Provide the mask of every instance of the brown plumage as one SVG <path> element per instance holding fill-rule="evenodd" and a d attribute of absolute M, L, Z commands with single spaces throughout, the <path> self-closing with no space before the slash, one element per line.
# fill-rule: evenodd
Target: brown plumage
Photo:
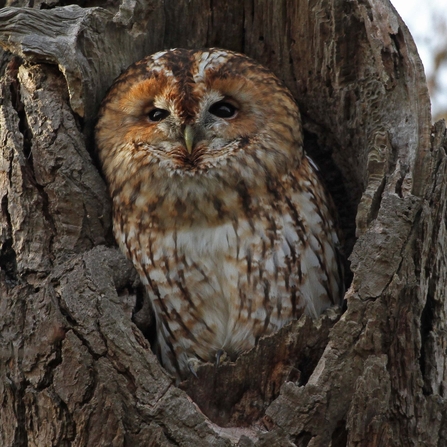
<path fill-rule="evenodd" d="M 176 49 L 157 53 L 134 64 L 116 80 L 102 104 L 96 131 L 97 148 L 113 201 L 115 236 L 121 248 L 133 262 L 147 288 L 156 316 L 159 349 L 163 365 L 179 377 L 185 377 L 197 362 L 213 361 L 224 351 L 232 358 L 253 346 L 259 337 L 276 331 L 287 322 L 305 312 L 316 317 L 325 309 L 341 301 L 342 280 L 337 252 L 338 238 L 327 197 L 312 164 L 303 152 L 299 111 L 291 94 L 270 71 L 243 55 L 219 49 L 197 50 Z"/>

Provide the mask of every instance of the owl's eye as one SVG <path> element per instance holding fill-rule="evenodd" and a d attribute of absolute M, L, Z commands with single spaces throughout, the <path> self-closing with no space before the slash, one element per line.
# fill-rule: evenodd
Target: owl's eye
<path fill-rule="evenodd" d="M 161 121 L 167 117 L 168 115 L 169 117 L 170 112 L 166 110 L 157 108 L 153 108 L 148 114 L 149 120 L 153 122 L 157 122 Z"/>
<path fill-rule="evenodd" d="M 228 102 L 224 101 L 219 101 L 210 106 L 209 111 L 212 114 L 220 118 L 231 118 L 235 116 L 237 112 L 237 110 L 235 106 Z"/>

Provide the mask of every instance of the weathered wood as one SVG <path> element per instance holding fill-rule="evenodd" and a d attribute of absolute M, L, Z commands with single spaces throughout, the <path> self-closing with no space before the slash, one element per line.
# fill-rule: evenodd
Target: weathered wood
<path fill-rule="evenodd" d="M 422 66 L 409 32 L 388 1 L 301 0 L 220 2 L 170 0 L 102 2 L 103 7 L 56 6 L 58 2 L 51 0 L 52 9 L 39 9 L 43 2 L 35 2 L 35 8 L 0 8 L 0 44 L 5 50 L 1 60 L 0 98 L 0 400 L 0 446 L 236 445 L 243 446 L 447 446 L 446 358 L 447 306 L 446 204 L 447 200 L 446 130 L 442 121 L 431 128 L 429 100 Z M 98 104 L 113 79 L 130 63 L 159 49 L 178 46 L 197 47 L 218 46 L 244 52 L 273 69 L 294 93 L 303 115 L 306 148 L 318 161 L 339 209 L 354 278 L 347 293 L 347 309 L 339 319 L 330 314 L 317 323 L 303 318 L 231 364 L 204 367 L 182 386 L 192 399 L 161 369 L 144 335 L 131 320 L 136 310 L 143 309 L 134 319 L 148 335 L 144 301 L 133 269 L 114 247 L 110 229 L 110 203 L 102 177 L 96 167 L 91 133 Z"/>
<path fill-rule="evenodd" d="M 208 364 L 197 369 L 198 378 L 193 377 L 180 385 L 207 416 L 213 421 L 222 426 L 251 426 L 263 418 L 266 407 L 279 395 L 282 384 L 287 381 L 303 387 L 309 379 L 309 375 L 313 372 L 325 348 L 330 330 L 339 317 L 339 312 L 332 309 L 316 322 L 305 316 L 285 327 L 278 334 L 261 339 L 256 347 L 238 358 L 235 363 L 227 363 L 224 358 L 221 366 L 216 369 L 215 365 Z"/>

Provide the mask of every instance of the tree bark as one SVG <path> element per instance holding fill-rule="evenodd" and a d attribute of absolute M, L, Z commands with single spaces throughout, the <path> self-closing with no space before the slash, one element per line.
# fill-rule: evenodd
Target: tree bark
<path fill-rule="evenodd" d="M 447 184 L 446 131 L 444 121 L 431 125 L 430 106 L 423 68 L 408 30 L 388 0 L 303 0 L 212 2 L 202 0 L 98 1 L 60 7 L 57 0 L 13 1 L 0 10 L 0 45 L 4 48 L 0 61 L 0 391 L 0 446 L 332 446 L 447 446 L 446 355 L 447 314 Z M 272 69 L 286 83 L 298 102 L 304 120 L 305 148 L 319 164 L 338 208 L 351 270 L 344 313 L 332 309 L 315 322 L 305 316 L 264 341 L 233 363 L 202 367 L 194 377 L 177 387 L 150 349 L 152 329 L 145 298 L 133 268 L 118 251 L 111 235 L 111 205 L 95 156 L 92 132 L 99 103 L 115 77 L 133 61 L 164 48 L 218 46 L 245 53 Z"/>

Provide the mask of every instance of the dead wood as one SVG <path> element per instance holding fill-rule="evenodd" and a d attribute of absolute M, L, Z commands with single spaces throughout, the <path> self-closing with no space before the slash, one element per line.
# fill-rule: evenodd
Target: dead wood
<path fill-rule="evenodd" d="M 447 308 L 446 208 L 447 192 L 446 132 L 444 122 L 431 125 L 430 106 L 422 65 L 410 34 L 388 0 L 315 0 L 208 2 L 202 0 L 98 1 L 58 7 L 68 2 L 16 0 L 0 10 L 0 43 L 4 50 L 0 62 L 0 399 L 0 445 L 5 446 L 310 446 L 447 446 L 446 360 Z M 159 364 L 150 347 L 150 330 L 144 303 L 133 268 L 116 249 L 111 235 L 110 202 L 95 160 L 92 131 L 98 105 L 112 81 L 127 65 L 159 49 L 178 47 L 222 47 L 246 53 L 272 69 L 291 89 L 303 114 L 306 150 L 318 161 L 339 210 L 353 277 L 346 295 L 348 309 L 340 316 L 332 311 L 316 322 L 303 318 L 232 363 L 204 367 L 179 389 Z"/>

